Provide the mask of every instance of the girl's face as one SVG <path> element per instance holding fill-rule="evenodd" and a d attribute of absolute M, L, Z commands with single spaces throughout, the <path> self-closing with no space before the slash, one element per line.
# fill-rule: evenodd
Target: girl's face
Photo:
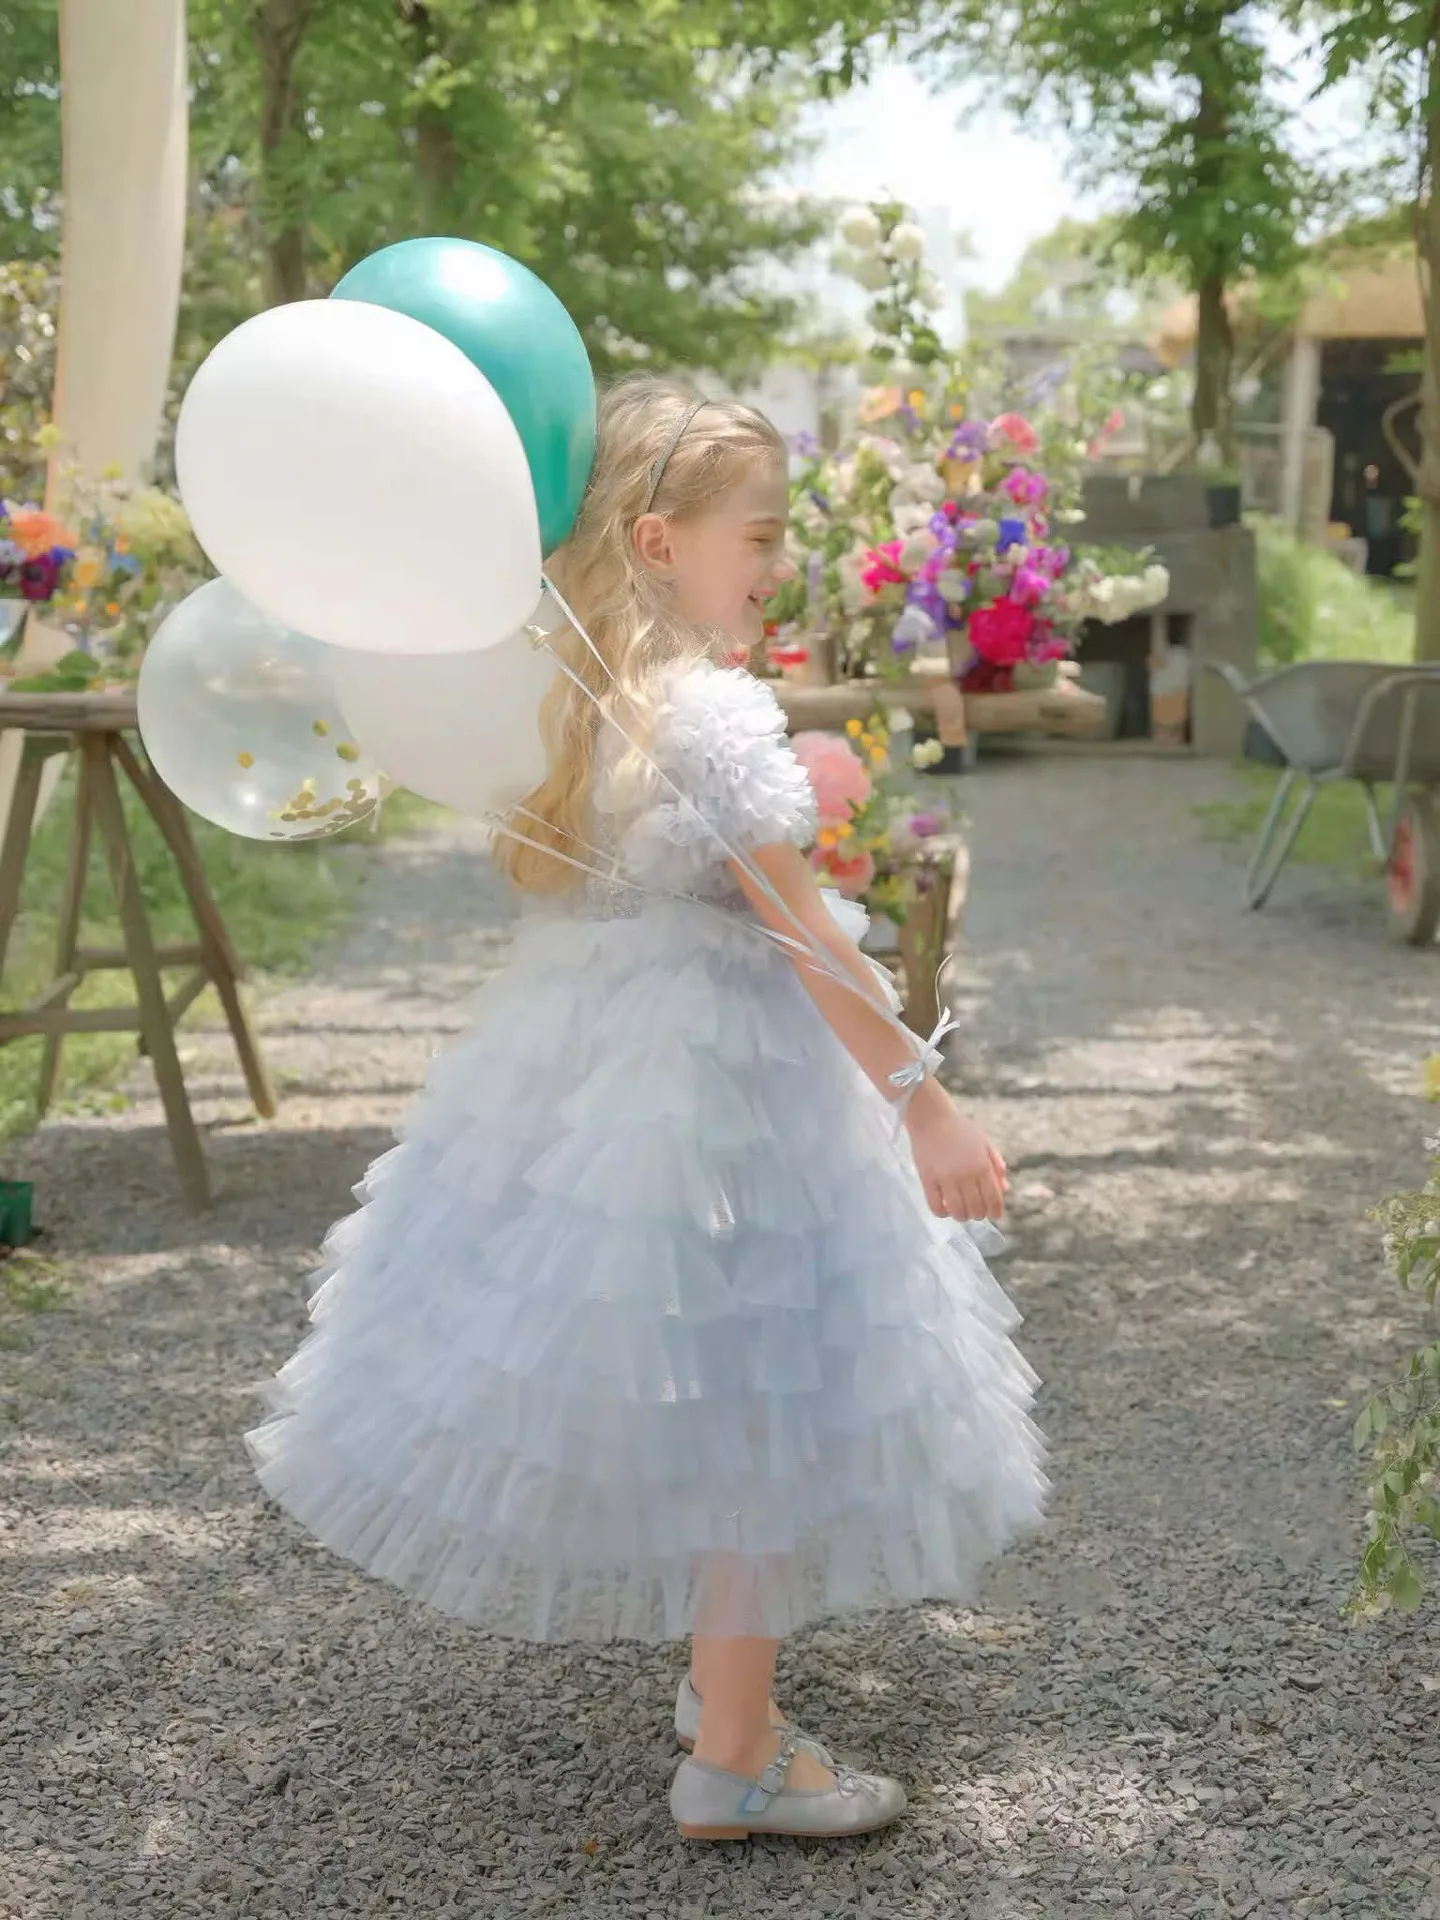
<path fill-rule="evenodd" d="M 796 571 L 784 552 L 789 505 L 788 478 L 783 465 L 760 465 L 702 513 L 675 522 L 653 513 L 636 522 L 635 543 L 640 559 L 651 571 L 673 581 L 676 612 L 685 620 L 722 629 L 746 652 L 762 641 L 767 601 Z"/>

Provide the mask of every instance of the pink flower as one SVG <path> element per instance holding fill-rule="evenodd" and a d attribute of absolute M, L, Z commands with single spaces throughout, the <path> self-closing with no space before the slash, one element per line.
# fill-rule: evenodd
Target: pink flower
<path fill-rule="evenodd" d="M 1039 504 L 1048 494 L 1048 483 L 1044 476 L 1017 466 L 1010 471 L 1002 482 L 1002 489 L 1015 504 L 1023 506 Z"/>
<path fill-rule="evenodd" d="M 1035 623 L 1033 613 L 1009 596 L 1005 596 L 986 607 L 977 609 L 970 617 L 967 636 L 976 653 L 983 659 L 995 665 L 1012 666 L 1024 659 Z"/>
<path fill-rule="evenodd" d="M 1008 413 L 1000 416 L 991 424 L 991 444 L 998 449 L 1007 444 L 1023 457 L 1038 452 L 1040 441 L 1035 429 L 1020 414 Z"/>
<path fill-rule="evenodd" d="M 875 873 L 875 862 L 873 856 L 864 850 L 848 855 L 836 850 L 824 854 L 820 870 L 832 881 L 843 896 L 854 899 L 863 894 L 873 881 Z"/>
<path fill-rule="evenodd" d="M 877 595 L 886 584 L 904 584 L 906 577 L 899 564 L 903 542 L 896 540 L 884 544 L 867 552 L 861 574 L 862 582 L 869 593 Z"/>
<path fill-rule="evenodd" d="M 922 812 L 912 816 L 909 822 L 909 831 L 916 839 L 925 839 L 936 835 L 941 832 L 943 823 L 939 815 L 928 812 Z"/>
<path fill-rule="evenodd" d="M 844 825 L 850 821 L 854 812 L 868 801 L 872 787 L 871 773 L 845 739 L 817 730 L 795 735 L 791 745 L 809 777 L 816 796 L 819 818 L 822 825 Z"/>
<path fill-rule="evenodd" d="M 1045 597 L 1050 588 L 1051 582 L 1047 575 L 1034 565 L 1025 565 L 1017 571 L 1011 584 L 1010 595 L 1021 607 L 1034 607 Z"/>

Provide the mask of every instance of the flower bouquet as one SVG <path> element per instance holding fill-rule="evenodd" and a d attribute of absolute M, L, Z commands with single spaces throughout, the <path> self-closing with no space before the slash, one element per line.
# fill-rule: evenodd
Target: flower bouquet
<path fill-rule="evenodd" d="M 1073 656 L 1085 620 L 1120 620 L 1160 604 L 1169 592 L 1168 574 L 1149 554 L 1087 552 L 1073 544 L 1082 470 L 1124 419 L 1108 389 L 1090 396 L 1097 424 L 1087 429 L 1083 394 L 1063 388 L 1063 374 L 1032 380 L 1027 411 L 979 406 L 976 393 L 987 381 L 943 354 L 929 324 L 911 310 L 925 283 L 914 256 L 917 230 L 897 207 L 880 207 L 848 228 L 853 242 L 868 241 L 861 283 L 876 290 L 877 359 L 914 373 L 913 384 L 878 386 L 863 397 L 850 441 L 832 458 L 802 450 L 791 518 L 791 544 L 799 572 L 776 609 L 783 649 L 801 627 L 832 635 L 840 677 L 902 677 L 926 654 L 944 658 L 961 686 L 971 692 L 999 692 L 1053 685 L 1061 661 Z"/>
<path fill-rule="evenodd" d="M 133 679 L 149 638 L 164 615 L 209 573 L 179 502 L 159 488 L 130 488 L 113 469 L 91 482 L 74 466 L 63 466 L 57 475 L 58 510 L 0 500 L 0 596 L 16 596 L 72 641 L 70 650 L 42 671 L 12 676 L 23 639 L 23 623 L 0 650 L 0 671 L 13 691 L 82 691 Z M 54 449 L 48 430 L 39 437 L 42 450 Z"/>
<path fill-rule="evenodd" d="M 906 1017 L 927 1033 L 934 1024 L 934 984 L 945 954 L 962 824 L 944 799 L 920 801 L 892 765 L 890 726 L 878 714 L 867 723 L 850 720 L 844 736 L 821 732 L 798 732 L 792 743 L 811 780 L 817 800 L 818 830 L 809 858 L 821 883 L 862 904 L 873 918 L 889 920 L 896 928 L 906 979 Z M 916 764 L 923 767 L 934 759 L 935 742 L 914 748 Z"/>

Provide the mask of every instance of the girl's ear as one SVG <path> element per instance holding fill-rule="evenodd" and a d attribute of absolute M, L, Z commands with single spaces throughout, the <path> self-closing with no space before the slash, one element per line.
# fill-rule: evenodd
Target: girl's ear
<path fill-rule="evenodd" d="M 636 556 L 644 570 L 661 577 L 668 576 L 674 569 L 676 556 L 671 524 L 665 516 L 653 513 L 640 516 L 635 522 L 632 537 Z"/>

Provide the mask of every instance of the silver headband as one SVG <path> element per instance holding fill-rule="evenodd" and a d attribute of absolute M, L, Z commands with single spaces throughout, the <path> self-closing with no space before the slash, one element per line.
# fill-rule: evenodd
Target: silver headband
<path fill-rule="evenodd" d="M 682 439 L 699 412 L 712 403 L 702 398 L 691 405 L 689 409 L 683 414 L 660 455 L 651 468 L 650 484 L 641 514 L 649 513 L 656 497 L 667 466 Z"/>

